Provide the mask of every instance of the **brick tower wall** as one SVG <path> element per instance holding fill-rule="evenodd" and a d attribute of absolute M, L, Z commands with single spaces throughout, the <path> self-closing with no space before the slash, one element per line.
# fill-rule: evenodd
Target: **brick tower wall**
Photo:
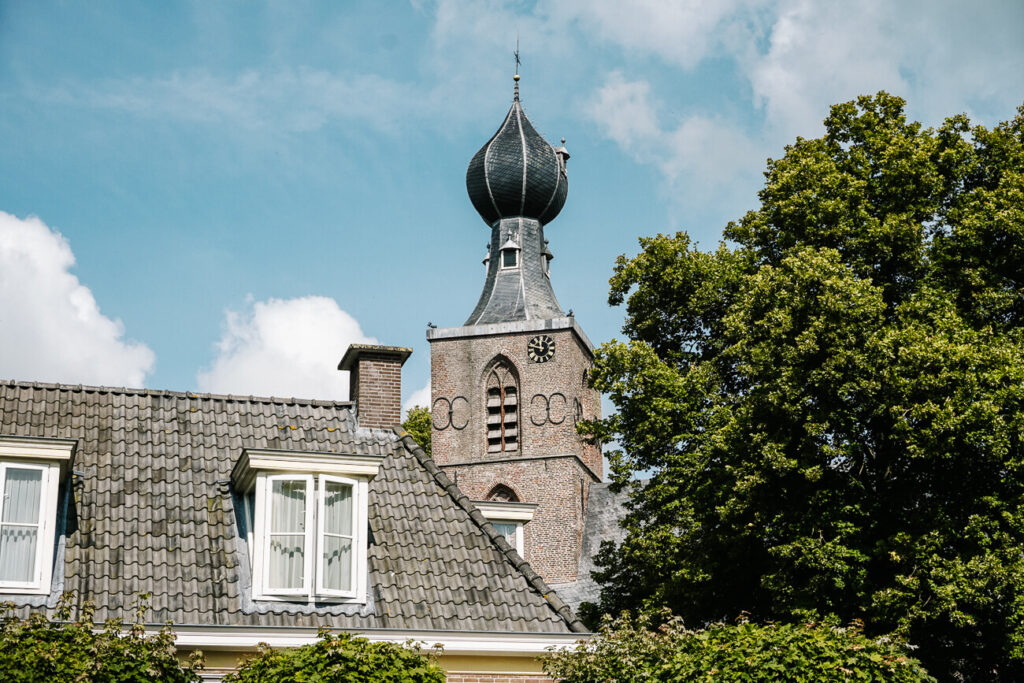
<path fill-rule="evenodd" d="M 453 462 L 484 461 L 509 454 L 488 453 L 486 439 L 485 373 L 491 362 L 500 355 L 513 365 L 519 378 L 520 400 L 520 447 L 517 455 L 525 457 L 570 454 L 578 455 L 597 477 L 602 477 L 603 464 L 599 446 L 588 443 L 577 434 L 573 414 L 573 399 L 580 401 L 582 419 L 600 417 L 600 394 L 583 384 L 584 373 L 592 367 L 592 354 L 570 328 L 489 336 L 431 340 L 432 434 L 432 455 L 439 465 Z M 555 357 L 547 363 L 532 363 L 527 356 L 527 341 L 538 334 L 548 334 L 556 341 Z M 449 405 L 452 410 L 452 421 L 446 420 Z"/>
<path fill-rule="evenodd" d="M 560 583 L 576 579 L 589 484 L 602 476 L 602 458 L 600 448 L 577 435 L 574 405 L 578 401 L 581 419 L 600 417 L 600 395 L 584 384 L 584 373 L 592 366 L 592 353 L 571 328 L 514 332 L 485 336 L 431 339 L 432 433 L 432 457 L 471 499 L 483 501 L 498 483 L 510 487 L 522 502 L 539 504 L 533 519 L 524 526 L 524 557 L 547 582 Z M 519 383 L 519 442 L 516 451 L 488 452 L 486 433 L 486 374 L 497 356 L 513 366 Z M 527 342 L 540 333 L 555 339 L 556 355 L 547 363 L 532 363 L 527 354 Z"/>

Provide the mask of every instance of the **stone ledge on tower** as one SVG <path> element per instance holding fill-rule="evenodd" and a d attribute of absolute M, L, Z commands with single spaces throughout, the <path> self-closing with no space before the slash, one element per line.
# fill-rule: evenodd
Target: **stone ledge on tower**
<path fill-rule="evenodd" d="M 594 346 L 582 329 L 574 316 L 564 316 L 555 318 L 515 321 L 475 325 L 471 325 L 443 328 L 431 328 L 426 331 L 426 340 L 431 341 L 438 340 L 513 334 L 517 333 L 571 329 L 593 356 Z"/>

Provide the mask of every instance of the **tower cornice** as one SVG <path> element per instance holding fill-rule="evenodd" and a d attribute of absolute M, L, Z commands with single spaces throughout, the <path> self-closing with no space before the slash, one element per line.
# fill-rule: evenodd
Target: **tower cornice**
<path fill-rule="evenodd" d="M 582 329 L 574 316 L 565 316 L 557 318 L 513 321 L 479 325 L 471 325 L 443 328 L 429 328 L 426 333 L 426 340 L 431 341 L 446 339 L 454 339 L 491 336 L 506 336 L 511 334 L 544 331 L 552 331 L 569 329 L 576 335 L 592 357 L 594 353 L 594 346 Z"/>

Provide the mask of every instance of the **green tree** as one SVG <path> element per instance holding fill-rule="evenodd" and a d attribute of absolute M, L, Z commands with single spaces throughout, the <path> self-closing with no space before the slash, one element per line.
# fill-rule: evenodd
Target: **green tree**
<path fill-rule="evenodd" d="M 406 419 L 401 426 L 424 450 L 428 456 L 431 454 L 431 432 L 432 426 L 430 409 L 420 406 L 414 406 L 408 412 Z"/>
<path fill-rule="evenodd" d="M 834 614 L 844 623 L 862 619 L 869 634 L 894 632 L 919 646 L 918 655 L 932 673 L 969 680 L 1013 680 L 1024 675 L 1024 111 L 989 130 L 956 115 L 934 130 L 905 120 L 903 100 L 881 93 L 832 107 L 823 138 L 796 141 L 779 160 L 769 160 L 760 208 L 726 227 L 724 243 L 711 253 L 696 250 L 685 233 L 641 239 L 642 253 L 617 260 L 609 302 L 626 305 L 625 342 L 603 344 L 591 378 L 616 406 L 617 414 L 590 427 L 596 436 L 622 445 L 611 457 L 614 481 L 634 488 L 622 547 L 605 547 L 599 557 L 603 609 L 614 611 L 648 602 L 670 606 L 690 624 L 709 623 L 747 610 L 756 620 L 806 619 Z M 646 486 L 633 480 L 640 471 L 650 478 Z"/>
<path fill-rule="evenodd" d="M 84 605 L 78 621 L 70 621 L 72 596 L 66 593 L 60 600 L 53 622 L 37 611 L 25 618 L 19 618 L 12 603 L 3 603 L 4 616 L 0 636 L 0 670 L 6 683 L 137 683 L 149 681 L 155 683 L 192 683 L 201 680 L 197 672 L 202 669 L 202 655 L 196 651 L 186 665 L 179 662 L 174 645 L 174 636 L 169 627 L 147 636 L 142 622 L 146 609 L 141 602 L 136 611 L 136 623 L 125 633 L 120 622 L 110 621 L 101 630 L 92 622 L 92 606 Z"/>
<path fill-rule="evenodd" d="M 685 630 L 680 620 L 664 613 L 660 615 L 642 614 L 636 617 L 624 613 L 615 619 L 605 616 L 597 637 L 577 644 L 574 648 L 554 652 L 543 659 L 545 671 L 561 683 L 693 683 L 697 682 L 718 683 L 760 681 L 783 683 L 864 681 L 882 683 L 934 683 L 934 679 L 897 643 L 885 638 L 873 639 L 865 636 L 858 625 L 842 628 L 835 623 L 770 624 L 757 625 L 744 618 L 734 625 L 715 623 L 700 631 Z"/>
<path fill-rule="evenodd" d="M 445 683 L 444 671 L 427 656 L 421 654 L 417 648 L 382 642 L 376 643 L 345 633 L 334 636 L 324 630 L 316 643 L 292 649 L 277 650 L 261 645 L 258 654 L 244 663 L 238 671 L 223 678 L 228 683 L 264 683 L 272 681 L 315 681 L 319 683 Z"/>

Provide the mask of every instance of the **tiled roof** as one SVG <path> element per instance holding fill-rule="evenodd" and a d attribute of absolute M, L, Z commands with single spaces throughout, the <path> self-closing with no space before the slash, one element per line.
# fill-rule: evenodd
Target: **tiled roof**
<path fill-rule="evenodd" d="M 357 429 L 350 403 L 228 396 L 0 381 L 0 434 L 77 440 L 73 504 L 68 514 L 62 588 L 97 605 L 96 620 L 131 618 L 130 607 L 140 593 L 151 593 L 149 622 L 179 624 L 328 626 L 353 629 L 379 628 L 549 632 L 584 630 L 568 609 L 505 542 L 413 442 L 389 431 Z M 372 609 L 326 605 L 314 611 L 287 603 L 255 607 L 246 599 L 247 561 L 235 519 L 235 499 L 227 484 L 232 466 L 244 447 L 386 455 L 377 477 L 370 483 L 368 567 Z"/>

